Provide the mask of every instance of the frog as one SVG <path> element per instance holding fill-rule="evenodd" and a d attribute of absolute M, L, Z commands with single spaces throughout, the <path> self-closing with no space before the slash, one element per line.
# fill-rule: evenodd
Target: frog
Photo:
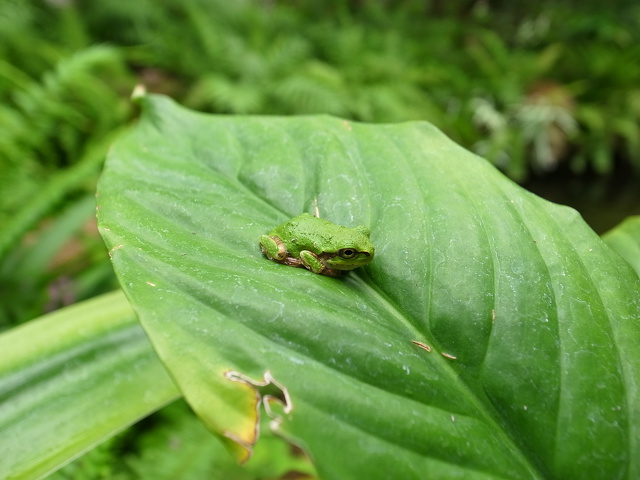
<path fill-rule="evenodd" d="M 305 268 L 316 274 L 332 277 L 338 277 L 349 271 L 368 264 L 374 259 L 375 249 L 370 239 L 370 229 L 364 226 L 346 227 L 335 224 L 328 220 L 311 215 L 307 212 L 289 220 L 271 230 L 268 235 L 262 235 L 259 242 L 263 254 L 272 261 L 289 266 Z"/>

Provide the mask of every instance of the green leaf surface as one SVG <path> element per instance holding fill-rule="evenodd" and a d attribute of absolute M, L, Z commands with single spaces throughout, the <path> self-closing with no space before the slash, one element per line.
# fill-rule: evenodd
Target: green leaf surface
<path fill-rule="evenodd" d="M 115 292 L 57 311 L 0 335 L 0 479 L 27 479 L 42 478 L 100 442 L 177 398 L 179 393 L 158 359 L 122 292 Z"/>
<path fill-rule="evenodd" d="M 508 181 L 485 161 L 460 148 L 429 124 L 366 125 L 324 116 L 290 117 L 213 116 L 189 112 L 161 96 L 142 97 L 143 115 L 137 127 L 111 150 L 99 187 L 99 224 L 121 282 L 154 346 L 191 405 L 209 427 L 227 439 L 239 458 L 245 458 L 256 440 L 258 415 L 265 409 L 276 419 L 272 427 L 307 451 L 324 479 L 367 478 L 636 478 L 640 476 L 640 358 L 639 279 L 571 209 L 546 202 Z M 282 222 L 305 211 L 314 213 L 316 205 L 321 216 L 344 226 L 369 225 L 377 256 L 370 265 L 337 280 L 268 261 L 259 253 L 258 238 Z"/>
<path fill-rule="evenodd" d="M 622 256 L 632 267 L 640 277 L 640 216 L 633 216 L 627 218 L 620 224 L 611 230 L 605 233 L 602 238 L 607 244 L 612 249 Z"/>

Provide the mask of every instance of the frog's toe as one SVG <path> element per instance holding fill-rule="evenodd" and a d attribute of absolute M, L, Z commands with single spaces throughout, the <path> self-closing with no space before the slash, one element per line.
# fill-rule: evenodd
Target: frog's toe
<path fill-rule="evenodd" d="M 321 274 L 326 268 L 324 265 L 314 253 L 309 251 L 303 250 L 300 254 L 300 259 L 303 266 L 314 273 Z"/>
<path fill-rule="evenodd" d="M 260 241 L 260 246 L 263 253 L 269 258 L 276 261 L 281 262 L 287 257 L 287 251 L 286 246 L 281 239 L 275 236 L 262 235 Z"/>

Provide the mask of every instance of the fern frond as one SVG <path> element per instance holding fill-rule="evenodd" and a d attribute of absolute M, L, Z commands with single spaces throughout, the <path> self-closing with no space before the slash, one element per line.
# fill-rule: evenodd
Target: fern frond
<path fill-rule="evenodd" d="M 37 191 L 31 191 L 29 197 L 17 212 L 10 216 L 6 216 L 3 220 L 3 227 L 0 231 L 0 257 L 27 231 L 34 226 L 37 221 L 53 210 L 68 193 L 77 189 L 89 179 L 95 178 L 100 166 L 104 159 L 108 147 L 122 131 L 116 130 L 103 137 L 94 144 L 88 145 L 85 154 L 72 166 L 57 173 L 43 186 L 39 183 Z"/>

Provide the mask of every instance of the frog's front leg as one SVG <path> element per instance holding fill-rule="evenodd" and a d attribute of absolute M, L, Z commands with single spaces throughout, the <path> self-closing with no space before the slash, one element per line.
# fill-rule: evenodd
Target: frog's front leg
<path fill-rule="evenodd" d="M 327 276 L 336 277 L 340 275 L 341 271 L 328 268 L 319 258 L 316 254 L 312 252 L 307 250 L 300 251 L 300 258 L 302 265 L 308 269 L 312 272 L 317 274 L 321 274 Z"/>
<path fill-rule="evenodd" d="M 274 236 L 262 235 L 260 239 L 260 246 L 262 251 L 268 258 L 277 262 L 284 262 L 287 257 L 288 253 L 286 246 L 282 240 L 278 236 Z"/>

